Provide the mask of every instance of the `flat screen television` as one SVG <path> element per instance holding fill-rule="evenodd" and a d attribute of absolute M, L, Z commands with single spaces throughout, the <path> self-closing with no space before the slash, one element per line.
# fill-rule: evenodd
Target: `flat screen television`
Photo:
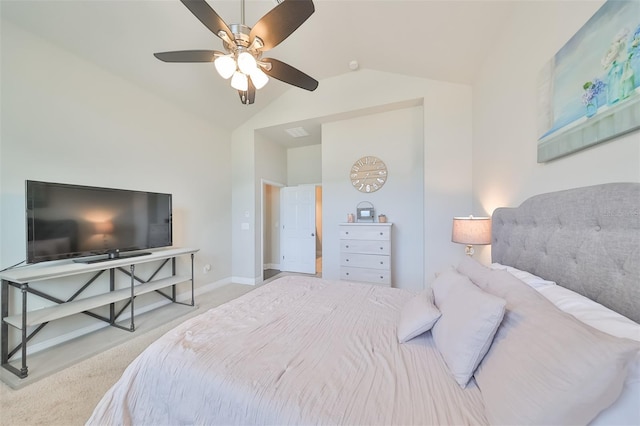
<path fill-rule="evenodd" d="M 172 246 L 172 195 L 169 194 L 46 182 L 26 180 L 27 263 L 35 263 L 45 261 L 63 259 L 91 262 L 147 253 L 120 253 Z"/>

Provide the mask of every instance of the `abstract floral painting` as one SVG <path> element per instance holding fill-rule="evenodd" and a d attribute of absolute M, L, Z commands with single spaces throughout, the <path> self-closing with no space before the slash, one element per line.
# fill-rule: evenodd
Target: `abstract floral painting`
<path fill-rule="evenodd" d="M 541 71 L 539 83 L 539 123 L 538 162 L 548 161 L 605 141 L 640 128 L 640 1 L 608 0 L 594 15 L 558 52 Z"/>

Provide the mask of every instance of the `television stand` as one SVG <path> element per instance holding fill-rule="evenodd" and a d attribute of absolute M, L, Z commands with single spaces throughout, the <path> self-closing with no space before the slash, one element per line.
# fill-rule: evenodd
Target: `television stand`
<path fill-rule="evenodd" d="M 1 286 L 1 366 L 20 378 L 24 378 L 28 376 L 27 359 L 27 342 L 51 321 L 81 313 L 105 322 L 111 326 L 131 332 L 135 331 L 134 318 L 134 299 L 147 293 L 156 292 L 175 303 L 195 306 L 194 295 L 194 255 L 199 249 L 181 248 L 170 248 L 156 251 L 129 259 L 125 257 L 108 259 L 96 264 L 68 262 L 68 263 L 27 267 L 0 272 Z M 86 274 L 87 281 L 81 289 L 65 300 L 30 286 L 31 283 L 76 276 Z M 176 296 L 176 286 L 183 283 L 191 283 L 191 302 L 187 303 L 178 302 Z M 190 255 L 190 275 L 176 275 L 176 256 Z M 135 266 L 139 264 L 158 261 L 160 265 L 150 265 L 156 270 L 149 278 L 143 279 L 136 275 Z M 40 309 L 28 309 L 28 295 L 40 297 L 55 303 Z M 108 288 L 102 293 L 80 298 L 80 294 L 94 283 L 108 284 Z M 129 308 L 130 312 L 130 323 L 125 326 L 117 323 L 119 316 Z M 172 275 L 162 278 L 156 277 L 167 263 Z M 106 317 L 92 310 L 109 305 L 109 312 Z M 16 366 L 12 365 L 12 356 L 21 353 L 20 365 Z M 126 277 L 118 286 L 115 278 L 117 273 L 123 273 Z M 14 332 L 15 338 L 9 336 L 9 325 Z M 17 341 L 17 345 L 10 350 L 10 342 Z M 161 291 L 171 288 L 171 294 L 166 294 Z M 121 305 L 116 313 L 116 305 L 119 301 Z M 97 279 L 106 272 L 102 280 Z"/>

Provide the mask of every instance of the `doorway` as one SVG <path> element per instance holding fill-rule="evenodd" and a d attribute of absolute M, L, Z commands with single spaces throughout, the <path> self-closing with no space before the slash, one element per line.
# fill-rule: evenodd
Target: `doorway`
<path fill-rule="evenodd" d="M 263 180 L 262 189 L 262 269 L 263 273 L 262 276 L 263 281 L 273 277 L 281 272 L 279 259 L 280 255 L 280 191 L 285 185 L 273 182 L 268 182 Z"/>
<path fill-rule="evenodd" d="M 283 272 L 301 272 L 295 262 L 284 262 L 292 258 L 282 260 L 287 248 L 282 248 L 283 240 L 283 226 L 287 226 L 286 222 L 290 216 L 282 214 L 284 195 L 289 189 L 282 184 L 263 180 L 262 185 L 262 273 L 263 282 Z M 309 273 L 321 277 L 322 267 L 322 186 L 318 185 L 302 185 L 294 188 L 304 187 L 312 189 L 314 201 L 311 205 L 315 218 L 313 224 L 306 224 L 305 235 L 313 235 L 311 247 L 307 245 L 305 249 L 311 252 L 313 265 L 305 269 L 303 273 Z M 289 253 L 294 255 L 298 255 L 298 249 L 291 253 L 291 247 Z M 296 225 L 290 224 L 287 230 Z"/>

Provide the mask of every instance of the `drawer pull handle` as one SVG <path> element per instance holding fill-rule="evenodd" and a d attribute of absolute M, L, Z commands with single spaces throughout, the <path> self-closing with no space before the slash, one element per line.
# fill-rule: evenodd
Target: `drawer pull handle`
<path fill-rule="evenodd" d="M 349 262 L 349 259 L 347 257 L 346 262 Z"/>
<path fill-rule="evenodd" d="M 380 247 L 380 250 L 383 250 L 383 247 Z"/>
<path fill-rule="evenodd" d="M 349 248 L 349 245 L 346 245 L 346 248 Z"/>
<path fill-rule="evenodd" d="M 347 277 L 349 274 L 349 272 L 346 272 Z"/>
<path fill-rule="evenodd" d="M 383 234 L 381 231 L 380 233 L 381 237 Z"/>
<path fill-rule="evenodd" d="M 383 279 L 383 276 L 380 276 L 380 279 Z"/>
<path fill-rule="evenodd" d="M 350 234 L 348 233 L 350 232 L 346 231 L 346 235 Z"/>
<path fill-rule="evenodd" d="M 383 265 L 384 264 L 383 261 L 380 261 L 380 264 Z"/>

